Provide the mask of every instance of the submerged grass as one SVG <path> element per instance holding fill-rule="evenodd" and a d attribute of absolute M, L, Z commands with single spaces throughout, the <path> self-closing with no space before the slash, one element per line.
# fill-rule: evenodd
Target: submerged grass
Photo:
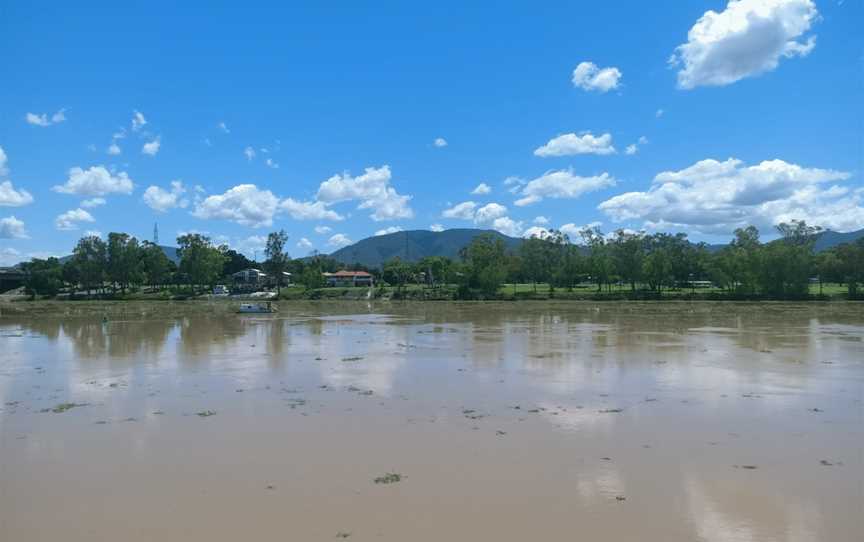
<path fill-rule="evenodd" d="M 42 412 L 64 413 L 73 408 L 86 406 L 86 403 L 75 403 L 68 402 L 64 403 L 61 403 L 51 408 L 43 409 Z"/>
<path fill-rule="evenodd" d="M 403 480 L 403 475 L 396 473 L 392 473 L 388 472 L 381 476 L 374 478 L 373 482 L 376 484 L 388 484 L 397 483 Z"/>

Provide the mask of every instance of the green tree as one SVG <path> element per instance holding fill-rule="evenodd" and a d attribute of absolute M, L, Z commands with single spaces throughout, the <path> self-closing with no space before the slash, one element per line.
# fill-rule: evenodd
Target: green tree
<path fill-rule="evenodd" d="M 453 262 L 448 258 L 441 256 L 433 256 L 431 257 L 425 257 L 420 260 L 417 265 L 418 270 L 424 273 L 425 283 L 433 288 L 453 281 Z"/>
<path fill-rule="evenodd" d="M 643 268 L 643 259 L 645 255 L 644 244 L 644 234 L 636 232 L 630 232 L 620 229 L 615 232 L 615 236 L 612 241 L 612 253 L 615 264 L 616 271 L 622 281 L 631 285 L 631 291 L 635 292 L 637 283 L 641 280 Z"/>
<path fill-rule="evenodd" d="M 107 253 L 108 261 L 107 274 L 113 290 L 118 284 L 124 293 L 131 284 L 140 282 L 141 269 L 140 264 L 140 249 L 137 239 L 125 233 L 110 232 L 108 236 Z"/>
<path fill-rule="evenodd" d="M 609 244 L 608 244 L 604 235 L 597 227 L 592 228 L 584 228 L 580 233 L 584 243 L 588 248 L 588 255 L 585 267 L 589 275 L 590 279 L 596 283 L 598 292 L 602 290 L 602 286 L 610 284 L 612 275 L 614 272 L 614 262 Z"/>
<path fill-rule="evenodd" d="M 782 235 L 781 239 L 763 246 L 759 279 L 762 292 L 774 297 L 796 297 L 807 295 L 809 291 L 809 279 L 814 268 L 813 247 L 821 228 L 809 226 L 803 221 L 793 221 L 789 223 L 782 223 L 777 226 L 778 232 Z"/>
<path fill-rule="evenodd" d="M 233 274 L 246 269 L 254 267 L 254 263 L 241 253 L 231 249 L 230 249 L 225 252 L 226 262 L 223 269 L 223 273 L 227 276 L 233 275 Z"/>
<path fill-rule="evenodd" d="M 308 265 L 303 269 L 300 282 L 304 285 L 307 290 L 322 288 L 325 284 L 325 279 L 319 266 L 313 265 Z"/>
<path fill-rule="evenodd" d="M 463 276 L 462 297 L 471 296 L 470 291 L 475 290 L 485 297 L 492 297 L 496 295 L 507 273 L 507 256 L 503 240 L 488 233 L 484 233 L 475 237 L 471 243 L 460 251 L 460 255 L 465 265 L 465 272 Z"/>
<path fill-rule="evenodd" d="M 266 259 L 264 268 L 274 277 L 277 290 L 277 297 L 281 292 L 281 287 L 290 257 L 285 251 L 285 246 L 288 240 L 288 236 L 283 229 L 278 232 L 272 232 L 268 234 L 265 252 Z"/>
<path fill-rule="evenodd" d="M 226 258 L 224 254 L 227 248 L 214 246 L 209 237 L 199 234 L 187 234 L 176 238 L 179 246 L 178 252 L 181 259 L 179 272 L 187 277 L 191 287 L 194 293 L 198 286 L 206 285 L 212 288 L 222 273 Z"/>
<path fill-rule="evenodd" d="M 533 284 L 533 289 L 536 294 L 537 290 L 537 284 L 547 278 L 549 270 L 546 260 L 547 254 L 547 243 L 540 236 L 533 236 L 522 241 L 519 247 L 519 255 L 522 265 L 522 273 L 523 277 Z"/>
<path fill-rule="evenodd" d="M 836 248 L 837 256 L 840 261 L 840 271 L 847 285 L 849 297 L 854 298 L 859 295 L 859 286 L 864 283 L 864 238 L 860 238 L 854 243 L 849 243 L 841 245 Z"/>
<path fill-rule="evenodd" d="M 756 293 L 762 260 L 762 246 L 758 229 L 753 226 L 734 230 L 734 240 L 723 250 L 729 252 L 723 256 L 729 258 L 725 265 L 730 277 L 730 282 L 737 291 L 747 293 Z"/>
<path fill-rule="evenodd" d="M 107 251 L 106 244 L 97 236 L 87 236 L 80 239 L 73 252 L 72 260 L 77 270 L 77 274 L 88 295 L 92 295 L 92 291 L 96 289 L 102 289 L 104 285 L 105 275 L 105 270 L 107 267 Z"/>
<path fill-rule="evenodd" d="M 62 267 L 61 275 L 63 282 L 69 285 L 70 295 L 74 296 L 76 290 L 81 280 L 79 269 L 74 260 L 74 258 L 65 261 Z"/>
<path fill-rule="evenodd" d="M 543 238 L 542 253 L 541 260 L 546 270 L 544 278 L 547 282 L 550 296 L 552 295 L 556 286 L 566 285 L 563 273 L 563 267 L 567 250 L 570 244 L 569 237 L 561 231 L 552 229 L 547 231 L 547 235 Z"/>
<path fill-rule="evenodd" d="M 161 247 L 151 242 L 146 241 L 142 244 L 140 260 L 140 267 L 143 274 L 144 278 L 151 288 L 162 286 L 168 282 L 170 278 L 172 263 L 165 254 Z"/>
<path fill-rule="evenodd" d="M 47 259 L 39 259 L 35 258 L 28 262 L 22 263 L 21 267 L 25 275 L 24 287 L 26 293 L 34 299 L 39 295 L 46 296 L 53 296 L 58 293 L 62 285 L 62 266 L 57 258 L 52 257 Z"/>
<path fill-rule="evenodd" d="M 553 280 L 556 284 L 571 290 L 579 283 L 582 277 L 584 269 L 584 259 L 578 246 L 571 244 L 567 244 L 562 247 L 562 252 L 560 261 L 554 273 Z"/>
<path fill-rule="evenodd" d="M 411 277 L 412 273 L 412 266 L 396 257 L 386 261 L 383 265 L 383 278 L 388 284 L 396 286 L 397 293 L 401 293 L 405 285 Z"/>
<path fill-rule="evenodd" d="M 816 255 L 816 259 L 815 264 L 819 281 L 819 293 L 822 294 L 823 288 L 823 283 L 839 283 L 844 282 L 844 278 L 842 268 L 842 262 L 838 255 L 837 250 L 832 248 L 832 249 L 825 250 Z"/>

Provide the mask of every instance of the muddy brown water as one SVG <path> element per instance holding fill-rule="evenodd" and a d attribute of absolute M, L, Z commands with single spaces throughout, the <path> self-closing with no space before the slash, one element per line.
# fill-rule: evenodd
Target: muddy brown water
<path fill-rule="evenodd" d="M 279 315 L 235 315 L 229 305 L 141 305 L 0 316 L 0 540 L 7 542 L 56 540 L 193 541 L 277 540 L 494 541 L 556 540 L 665 541 L 859 541 L 864 537 L 864 307 L 860 304 L 563 303 L 367 305 L 282 303 Z"/>

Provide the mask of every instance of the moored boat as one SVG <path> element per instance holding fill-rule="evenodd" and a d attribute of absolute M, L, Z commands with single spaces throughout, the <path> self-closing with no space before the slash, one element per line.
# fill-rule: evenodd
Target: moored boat
<path fill-rule="evenodd" d="M 241 313 L 272 313 L 278 311 L 277 307 L 269 301 L 265 303 L 241 303 L 238 312 Z"/>

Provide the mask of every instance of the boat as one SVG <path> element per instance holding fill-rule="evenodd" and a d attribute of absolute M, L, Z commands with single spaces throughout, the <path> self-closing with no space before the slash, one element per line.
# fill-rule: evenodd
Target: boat
<path fill-rule="evenodd" d="M 278 311 L 277 307 L 269 301 L 265 303 L 241 303 L 239 308 L 238 313 L 273 313 Z"/>

